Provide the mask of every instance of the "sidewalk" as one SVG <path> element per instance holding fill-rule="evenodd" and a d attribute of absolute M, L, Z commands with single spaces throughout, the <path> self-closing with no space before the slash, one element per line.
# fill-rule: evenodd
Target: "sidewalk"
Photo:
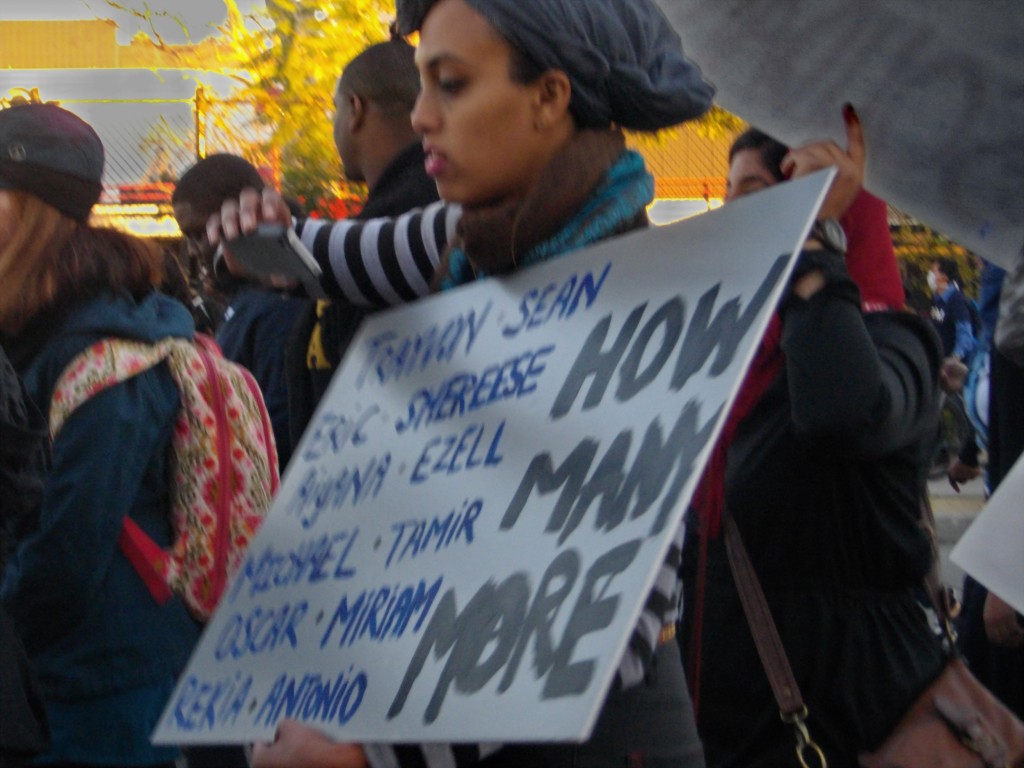
<path fill-rule="evenodd" d="M 960 486 L 960 493 L 955 492 L 946 478 L 942 477 L 928 482 L 928 489 L 936 522 L 941 561 L 940 572 L 944 582 L 958 587 L 962 581 L 963 573 L 957 566 L 949 561 L 949 554 L 955 544 L 978 515 L 985 503 L 982 481 L 978 478 Z"/>
<path fill-rule="evenodd" d="M 954 544 L 978 514 L 985 503 L 983 486 L 980 478 L 961 485 L 959 494 L 954 490 L 946 478 L 928 481 L 928 490 L 936 520 L 936 524 L 940 543 Z"/>

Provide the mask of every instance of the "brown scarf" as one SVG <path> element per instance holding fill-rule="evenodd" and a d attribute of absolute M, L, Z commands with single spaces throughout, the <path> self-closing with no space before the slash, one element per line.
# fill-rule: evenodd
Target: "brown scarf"
<path fill-rule="evenodd" d="M 516 257 L 556 234 L 562 225 L 584 205 L 625 149 L 624 135 L 618 130 L 579 130 L 543 170 L 524 198 L 464 210 L 457 229 L 457 236 L 450 246 L 463 248 L 475 270 L 482 270 L 488 274 L 506 274 L 517 267 Z M 435 287 L 448 272 L 447 252 L 435 281 Z"/>

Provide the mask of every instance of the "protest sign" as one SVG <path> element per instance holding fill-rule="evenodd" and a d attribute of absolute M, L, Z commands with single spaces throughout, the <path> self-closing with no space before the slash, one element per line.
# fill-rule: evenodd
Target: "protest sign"
<path fill-rule="evenodd" d="M 271 738 L 281 718 L 298 718 L 342 740 L 388 742 L 583 740 L 590 731 L 738 383 L 785 285 L 793 254 L 803 241 L 833 171 L 827 171 L 776 187 L 676 225 L 627 235 L 504 278 L 488 280 L 371 317 L 364 323 L 297 449 L 266 520 L 177 685 L 153 738 L 159 743 L 232 742 Z"/>
<path fill-rule="evenodd" d="M 868 148 L 865 188 L 970 250 L 1007 268 L 1015 262 L 1024 247 L 1024 114 L 1024 5 L 1017 0 L 993 0 L 968 6 L 949 0 L 858 0 L 795 0 L 784 5 L 768 0 L 657 0 L 681 37 L 686 52 L 716 87 L 716 102 L 790 146 L 830 138 L 845 147 L 841 105 L 852 102 L 862 120 Z"/>
<path fill-rule="evenodd" d="M 1024 457 L 1018 459 L 979 515 L 959 540 L 950 555 L 950 559 L 976 580 L 1016 609 L 1019 613 L 1024 613 L 1024 516 L 1020 502 L 1024 495 Z"/>

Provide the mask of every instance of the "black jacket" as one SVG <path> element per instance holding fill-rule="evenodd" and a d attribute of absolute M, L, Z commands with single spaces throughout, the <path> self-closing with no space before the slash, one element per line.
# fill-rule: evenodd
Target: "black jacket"
<path fill-rule="evenodd" d="M 336 299 L 321 307 L 319 319 L 317 303 L 310 301 L 294 325 L 286 356 L 288 384 L 289 424 L 292 447 L 297 444 L 363 318 L 373 310 Z M 413 209 L 423 207 L 439 199 L 435 183 L 425 172 L 424 163 L 425 157 L 420 142 L 415 142 L 399 153 L 387 167 L 369 194 L 363 209 L 355 218 L 362 220 L 381 217 L 394 217 Z M 310 361 L 307 356 L 311 337 L 319 329 L 325 360 Z"/>
<path fill-rule="evenodd" d="M 784 368 L 739 426 L 726 458 L 725 499 L 743 537 L 810 714 L 807 725 L 833 767 L 856 766 L 858 752 L 875 748 L 910 703 L 941 669 L 943 654 L 914 595 L 931 561 L 930 543 L 920 523 L 920 505 L 937 418 L 937 374 L 942 352 L 929 322 L 902 311 L 861 314 L 858 291 L 841 268 L 820 292 L 807 301 L 793 298 L 782 310 Z M 709 542 L 704 608 L 698 724 L 709 768 L 773 767 L 797 765 L 792 729 L 782 723 L 741 607 L 720 537 Z M 693 605 L 698 536 L 688 536 L 684 560 L 688 605 Z M 692 642 L 692 612 L 683 613 L 688 622 L 681 637 Z"/>
<path fill-rule="evenodd" d="M 41 478 L 37 470 L 46 434 L 42 417 L 25 396 L 20 382 L 4 351 L 0 347 L 0 581 L 2 581 L 10 528 L 16 524 L 16 520 L 31 512 L 41 499 Z M 0 721 L 0 767 L 19 765 L 21 760 L 46 749 L 48 740 L 45 715 L 37 683 L 21 642 L 4 609 L 0 604 Z"/>

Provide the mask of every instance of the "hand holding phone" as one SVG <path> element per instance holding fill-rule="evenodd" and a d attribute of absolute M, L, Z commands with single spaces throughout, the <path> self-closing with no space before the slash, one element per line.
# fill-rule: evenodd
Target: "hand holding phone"
<path fill-rule="evenodd" d="M 221 244 L 215 257 L 215 263 L 222 258 L 224 246 L 248 273 L 260 277 L 272 278 L 279 276 L 298 279 L 310 297 L 316 299 L 326 299 L 327 295 L 321 283 L 322 269 L 292 229 L 278 224 L 261 223 L 255 232 L 243 235 Z"/>

